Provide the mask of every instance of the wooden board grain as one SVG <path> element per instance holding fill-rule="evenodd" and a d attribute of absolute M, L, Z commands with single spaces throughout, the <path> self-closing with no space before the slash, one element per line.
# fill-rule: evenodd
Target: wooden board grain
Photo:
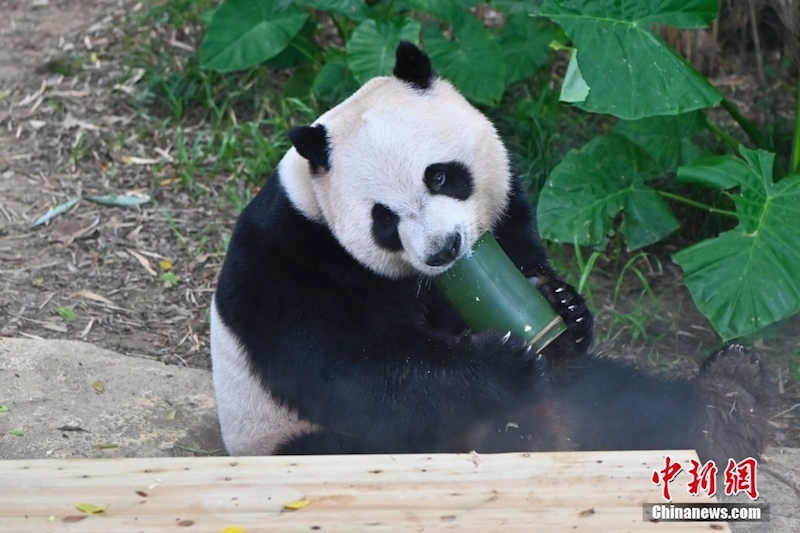
<path fill-rule="evenodd" d="M 578 531 L 615 532 L 678 531 L 693 532 L 730 531 L 726 523 L 651 523 L 642 519 L 642 503 L 663 503 L 660 489 L 649 480 L 653 470 L 661 469 L 666 454 L 686 465 L 697 455 L 692 451 L 636 451 L 474 455 L 468 454 L 274 457 L 241 457 L 20 460 L 0 461 L 0 532 L 19 533 L 71 532 L 92 533 L 161 533 L 222 532 L 227 526 L 239 526 L 248 533 L 308 531 L 422 531 L 449 530 L 482 532 L 503 531 Z M 674 502 L 710 503 L 717 499 L 690 496 L 685 489 L 689 478 L 684 470 L 671 484 Z M 75 509 L 78 503 L 89 503 L 105 509 L 103 513 L 88 515 Z M 306 507 L 291 512 L 284 505 L 299 500 L 311 500 Z"/>

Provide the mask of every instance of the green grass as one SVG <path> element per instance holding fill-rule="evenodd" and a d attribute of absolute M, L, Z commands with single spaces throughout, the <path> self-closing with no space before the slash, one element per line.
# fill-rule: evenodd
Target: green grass
<path fill-rule="evenodd" d="M 128 23 L 134 30 L 125 34 L 124 47 L 130 72 L 118 81 L 123 83 L 137 67 L 144 69 L 132 95 L 126 97 L 125 103 L 139 110 L 140 136 L 158 135 L 161 145 L 168 144 L 171 159 L 155 166 L 153 188 L 178 181 L 181 188 L 193 195 L 206 194 L 217 189 L 240 211 L 252 195 L 251 185 L 261 186 L 290 146 L 285 132 L 293 125 L 311 123 L 319 113 L 314 105 L 296 98 L 285 98 L 283 91 L 287 76 L 262 67 L 239 73 L 223 74 L 201 71 L 195 54 L 169 44 L 172 37 L 189 46 L 198 46 L 202 36 L 201 16 L 217 3 L 201 0 L 169 0 L 132 15 Z"/>
<path fill-rule="evenodd" d="M 587 299 L 587 304 L 595 319 L 595 344 L 601 351 L 610 350 L 609 355 L 631 358 L 640 364 L 658 371 L 693 368 L 703 361 L 708 354 L 719 347 L 717 338 L 699 317 L 698 330 L 687 330 L 687 317 L 699 316 L 686 292 L 679 284 L 664 282 L 670 278 L 657 255 L 640 251 L 632 254 L 620 250 L 619 254 L 584 249 L 547 243 L 548 253 L 556 270 Z"/>

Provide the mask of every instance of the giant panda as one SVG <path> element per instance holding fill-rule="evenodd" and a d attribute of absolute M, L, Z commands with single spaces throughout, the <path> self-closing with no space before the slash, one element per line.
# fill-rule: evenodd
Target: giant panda
<path fill-rule="evenodd" d="M 344 102 L 325 113 L 311 125 L 290 130 L 292 147 L 237 221 L 211 306 L 211 349 L 214 385 L 223 439 L 231 455 L 572 450 L 671 449 L 696 448 L 703 457 L 720 460 L 759 454 L 764 438 L 763 418 L 756 412 L 761 393 L 758 363 L 736 346 L 718 352 L 690 380 L 656 376 L 619 361 L 590 353 L 593 320 L 582 297 L 552 269 L 534 226 L 533 210 L 493 124 L 433 70 L 429 58 L 412 43 L 398 45 L 393 76 L 374 78 Z M 472 332 L 430 281 L 469 251 L 478 237 L 490 230 L 506 253 L 564 319 L 568 330 L 542 352 L 535 354 L 523 340 L 502 331 Z"/>

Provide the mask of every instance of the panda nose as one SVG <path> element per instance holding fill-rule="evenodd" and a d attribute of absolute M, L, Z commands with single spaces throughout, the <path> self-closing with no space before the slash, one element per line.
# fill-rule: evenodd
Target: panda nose
<path fill-rule="evenodd" d="M 461 237 L 459 233 L 449 235 L 443 247 L 436 253 L 430 256 L 426 260 L 426 264 L 429 266 L 436 267 L 443 266 L 453 261 L 458 255 L 461 245 Z"/>

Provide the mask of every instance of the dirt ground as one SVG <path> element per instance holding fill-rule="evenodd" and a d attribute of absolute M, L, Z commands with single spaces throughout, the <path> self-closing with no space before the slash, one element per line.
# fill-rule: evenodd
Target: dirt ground
<path fill-rule="evenodd" d="M 195 202 L 172 186 L 159 186 L 153 194 L 153 161 L 166 162 L 165 176 L 169 174 L 170 147 L 155 140 L 151 146 L 139 144 L 133 122 L 136 113 L 123 103 L 128 86 L 115 86 L 114 82 L 128 70 L 119 59 L 105 56 L 116 37 L 114 23 L 128 10 L 141 9 L 141 5 L 107 0 L 0 0 L 0 12 L 5 14 L 0 25 L 0 269 L 0 336 L 79 338 L 129 355 L 161 359 L 169 363 L 208 367 L 207 310 L 213 290 L 213 279 L 221 264 L 222 237 L 235 223 L 233 208 L 213 194 Z M 139 207 L 121 208 L 81 200 L 75 208 L 47 224 L 33 227 L 32 222 L 53 206 L 80 195 L 152 194 L 151 201 Z M 48 72 L 48 61 L 92 49 L 99 60 L 73 77 Z M 165 271 L 173 272 L 179 282 L 171 286 L 160 278 Z M 57 311 L 71 308 L 76 318 L 66 321 Z"/>
<path fill-rule="evenodd" d="M 134 90 L 133 81 L 118 83 L 123 76 L 136 77 L 120 57 L 110 52 L 122 34 L 116 22 L 142 4 L 112 0 L 0 0 L 0 157 L 0 336 L 79 339 L 128 355 L 160 360 L 170 364 L 209 368 L 208 307 L 222 259 L 223 242 L 235 223 L 235 209 L 222 196 L 222 185 L 208 184 L 206 194 L 189 197 L 170 172 L 174 151 L 166 138 L 137 136 L 137 112 L 126 103 L 126 96 Z M 681 371 L 696 368 L 701 352 L 710 353 L 718 341 L 703 317 L 694 308 L 685 290 L 675 288 L 682 276 L 665 251 L 663 271 L 645 272 L 653 288 L 668 288 L 657 311 L 670 318 L 661 323 L 665 331 L 650 331 L 664 341 L 646 354 L 631 345 L 629 335 L 610 335 L 611 324 L 600 320 L 597 328 L 607 340 L 602 351 Z M 800 446 L 800 392 L 797 381 L 788 370 L 786 353 L 797 354 L 800 337 L 800 317 L 795 317 L 773 337 L 755 342 L 774 398 L 769 407 L 773 445 Z M 32 223 L 51 207 L 78 196 L 131 194 L 150 198 L 142 206 L 122 208 L 81 200 L 74 208 L 43 226 Z M 52 59 L 69 57 L 74 51 L 95 59 L 74 75 L 55 74 L 47 65 Z M 625 291 L 614 306 L 631 308 L 641 289 Z M 599 308 L 611 306 L 610 295 L 602 293 L 603 282 L 594 296 Z M 174 274 L 177 284 L 161 278 L 166 271 Z"/>

